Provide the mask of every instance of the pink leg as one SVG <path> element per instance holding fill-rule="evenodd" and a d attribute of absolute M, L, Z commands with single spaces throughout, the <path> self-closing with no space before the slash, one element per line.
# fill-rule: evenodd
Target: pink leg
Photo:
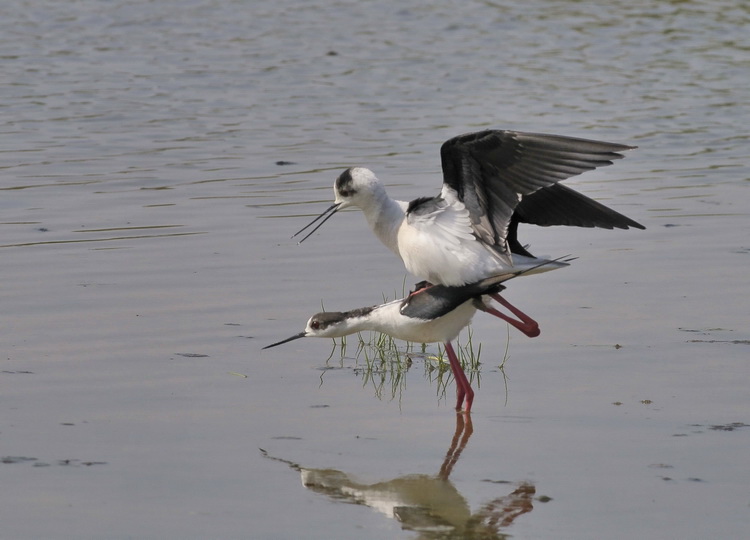
<path fill-rule="evenodd" d="M 473 432 L 473 427 L 470 413 L 465 412 L 456 414 L 456 430 L 449 449 L 439 472 L 438 477 L 444 480 L 447 480 L 452 470 L 466 446 Z"/>
<path fill-rule="evenodd" d="M 474 396 L 474 392 L 463 370 L 452 346 L 450 342 L 445 342 L 445 349 L 448 356 L 451 368 L 457 388 L 457 397 L 456 410 L 460 411 L 464 402 L 466 403 L 465 412 L 470 412 Z"/>
<path fill-rule="evenodd" d="M 529 337 L 537 337 L 541 333 L 537 322 L 511 304 L 499 294 L 491 294 L 490 296 L 514 314 L 519 320 L 510 317 L 491 307 L 485 306 L 479 308 L 504 320 L 522 332 Z"/>

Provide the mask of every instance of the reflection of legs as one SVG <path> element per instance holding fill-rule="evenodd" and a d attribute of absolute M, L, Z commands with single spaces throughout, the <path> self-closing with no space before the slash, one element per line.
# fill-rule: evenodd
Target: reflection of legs
<path fill-rule="evenodd" d="M 510 317 L 487 305 L 482 302 L 476 302 L 477 306 L 484 311 L 498 317 L 512 325 L 529 337 L 536 337 L 541 333 L 537 322 L 510 303 L 498 294 L 490 294 L 491 297 L 512 312 L 519 320 Z"/>
<path fill-rule="evenodd" d="M 466 406 L 464 411 L 470 412 L 474 396 L 474 393 L 460 363 L 450 342 L 444 343 L 457 389 L 457 397 L 456 410 L 460 411 L 465 400 Z"/>
<path fill-rule="evenodd" d="M 466 413 L 460 413 L 456 415 L 456 429 L 449 449 L 440 470 L 439 477 L 444 480 L 447 480 L 454 466 L 457 462 L 460 456 L 473 432 L 473 427 L 470 414 Z"/>

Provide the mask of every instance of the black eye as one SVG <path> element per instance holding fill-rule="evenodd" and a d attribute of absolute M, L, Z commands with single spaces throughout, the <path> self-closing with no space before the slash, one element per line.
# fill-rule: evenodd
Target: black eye
<path fill-rule="evenodd" d="M 340 190 L 339 193 L 342 197 L 350 197 L 354 192 L 353 190 L 343 189 L 345 190 Z"/>
<path fill-rule="evenodd" d="M 310 324 L 311 328 L 315 330 L 319 329 L 320 323 L 317 321 L 312 321 Z"/>

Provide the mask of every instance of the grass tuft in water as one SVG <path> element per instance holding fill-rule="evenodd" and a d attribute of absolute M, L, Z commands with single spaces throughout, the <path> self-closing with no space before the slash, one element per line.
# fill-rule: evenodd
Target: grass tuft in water
<path fill-rule="evenodd" d="M 406 372 L 417 362 L 422 361 L 425 377 L 432 383 L 436 383 L 436 392 L 439 399 L 444 399 L 453 377 L 444 347 L 440 345 L 418 344 L 397 340 L 387 335 L 376 332 L 365 332 L 356 334 L 356 349 L 351 357 L 347 354 L 353 348 L 346 338 L 333 339 L 333 347 L 328 361 L 332 360 L 334 355 L 339 356 L 342 368 L 346 358 L 355 360 L 354 372 L 362 379 L 363 387 L 371 385 L 378 399 L 400 399 L 406 385 Z M 473 331 L 469 325 L 464 342 L 459 335 L 454 348 L 461 364 L 471 383 L 480 386 L 480 378 L 482 345 L 474 341 Z M 506 345 L 505 355 L 500 366 L 501 371 L 507 358 L 508 350 Z"/>
<path fill-rule="evenodd" d="M 348 356 L 349 342 L 346 337 L 332 339 L 333 347 L 326 363 L 330 362 L 338 351 L 341 368 L 346 358 L 353 359 L 356 363 L 354 371 L 362 380 L 363 387 L 372 385 L 376 396 L 380 399 L 387 397 L 392 400 L 399 396 L 399 402 L 406 383 L 406 373 L 412 366 L 415 360 L 423 360 L 425 376 L 431 383 L 436 382 L 438 399 L 445 399 L 447 388 L 453 377 L 444 347 L 440 345 L 417 344 L 394 339 L 386 334 L 375 332 L 361 332 L 356 334 L 356 349 L 352 356 Z M 482 344 L 474 342 L 473 330 L 469 324 L 464 343 L 458 336 L 454 348 L 461 364 L 470 382 L 480 387 L 480 380 Z M 504 367 L 508 358 L 510 333 L 508 329 L 508 337 L 502 361 L 498 367 L 505 377 Z M 388 298 L 383 294 L 383 302 L 389 302 Z M 404 282 L 402 296 L 406 295 Z M 507 399 L 507 379 L 506 381 L 506 401 Z"/>

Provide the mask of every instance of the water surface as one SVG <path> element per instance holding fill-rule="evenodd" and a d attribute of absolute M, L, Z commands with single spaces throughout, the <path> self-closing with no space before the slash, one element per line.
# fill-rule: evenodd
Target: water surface
<path fill-rule="evenodd" d="M 72 537 L 89 538 L 446 538 L 450 537 L 581 538 L 740 538 L 750 527 L 748 352 L 750 242 L 748 238 L 748 8 L 735 2 L 576 2 L 405 2 L 393 7 L 377 3 L 280 1 L 258 5 L 238 1 L 18 2 L 2 7 L 0 266 L 3 284 L 0 449 L 0 520 L 8 538 Z M 374 239 L 357 212 L 344 212 L 299 247 L 288 237 L 331 203 L 333 178 L 347 165 L 369 166 L 400 199 L 436 193 L 440 184 L 438 146 L 452 135 L 491 127 L 557 133 L 639 145 L 623 162 L 572 180 L 568 184 L 643 223 L 646 232 L 525 228 L 521 233 L 535 253 L 579 257 L 571 268 L 515 281 L 506 296 L 540 321 L 542 336 L 530 340 L 481 315 L 473 323 L 473 342 L 482 344 L 480 377 L 470 431 L 451 412 L 453 386 L 441 387 L 429 360 L 417 359 L 397 384 L 363 379 L 365 360 L 331 351 L 331 341 L 307 339 L 261 353 L 261 347 L 300 330 L 319 308 L 350 309 L 394 297 L 411 284 L 400 263 Z"/>

